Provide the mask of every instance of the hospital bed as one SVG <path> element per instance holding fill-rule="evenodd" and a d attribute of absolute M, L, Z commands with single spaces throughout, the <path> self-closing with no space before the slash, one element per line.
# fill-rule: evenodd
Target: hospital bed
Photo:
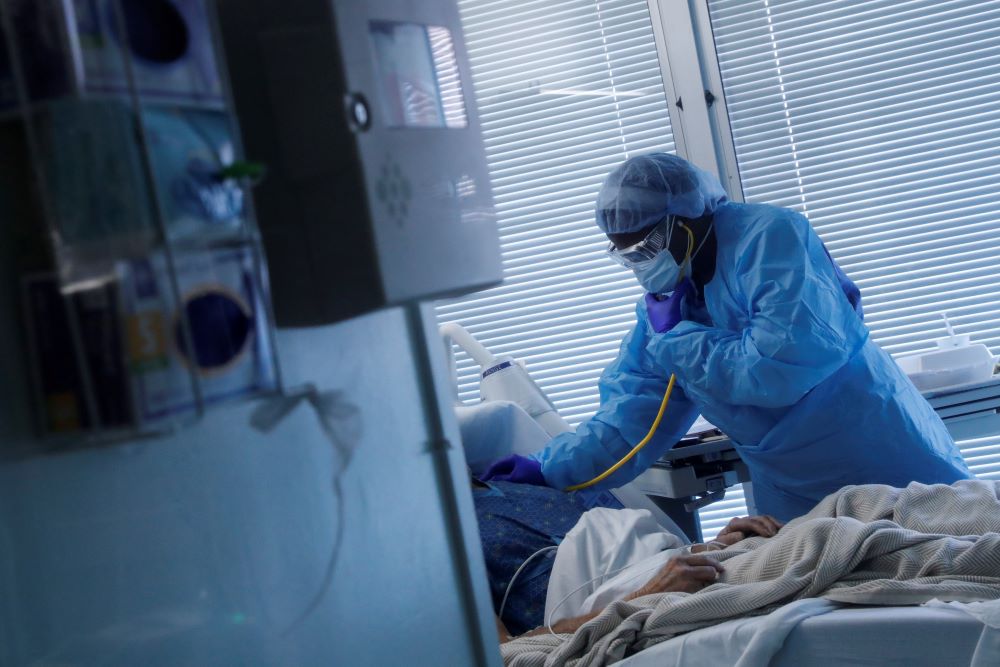
<path fill-rule="evenodd" d="M 768 615 L 736 619 L 681 635 L 651 647 L 618 663 L 624 667 L 701 667 L 705 665 L 755 665 L 829 667 L 839 666 L 1000 665 L 1000 629 L 992 629 L 957 608 L 918 606 L 882 607 L 857 607 L 810 599 L 791 603 Z M 626 507 L 649 509 L 667 530 L 686 538 L 683 529 L 654 501 L 670 495 L 687 498 L 713 493 L 715 484 L 741 479 L 745 472 L 732 458 L 732 445 L 724 438 L 709 436 L 677 448 L 631 484 L 614 492 Z M 474 406 L 456 407 L 469 466 L 475 470 L 500 457 L 513 453 L 528 454 L 543 446 L 549 437 L 521 407 L 511 402 L 495 401 Z M 1000 405 L 983 408 L 982 392 L 939 398 L 938 403 L 945 406 L 967 405 L 974 401 L 979 418 Z M 804 606 L 826 605 L 821 613 L 801 611 Z M 954 409 L 965 416 L 969 409 Z M 990 388 L 1000 389 L 1000 381 Z"/>
<path fill-rule="evenodd" d="M 794 623 L 786 619 L 775 622 L 774 615 L 735 619 L 685 634 L 648 648 L 618 663 L 622 667 L 700 667 L 708 665 L 743 665 L 769 665 L 773 667 L 890 667 L 982 665 L 1000 665 L 1000 649 L 988 646 L 1000 635 L 1000 631 L 985 627 L 979 620 L 955 608 L 910 606 L 906 607 L 844 607 Z M 780 627 L 782 622 L 794 625 L 791 629 Z M 980 655 L 973 659 L 981 643 Z"/>
<path fill-rule="evenodd" d="M 824 600 L 808 599 L 792 602 L 767 615 L 735 619 L 681 635 L 651 647 L 619 663 L 625 667 L 676 667 L 712 665 L 838 666 L 893 665 L 1000 665 L 1000 628 L 991 628 L 958 608 L 939 606 L 861 607 L 835 604 Z M 695 435 L 684 439 L 633 482 L 612 492 L 626 507 L 649 510 L 664 528 L 688 541 L 702 541 L 696 510 L 723 498 L 727 488 L 744 482 L 749 512 L 754 513 L 750 475 L 731 441 L 715 429 L 694 429 Z M 552 435 L 521 406 L 526 405 L 553 421 L 555 408 L 522 371 L 524 386 L 507 392 L 520 401 L 490 400 L 474 406 L 456 405 L 467 462 L 475 473 L 491 462 L 511 454 L 527 455 L 543 448 Z M 981 437 L 1000 432 L 1000 376 L 985 382 L 925 394 L 956 438 Z M 458 337 L 479 356 L 486 377 L 491 368 L 503 368 L 517 362 L 494 358 L 458 326 L 445 338 L 451 358 L 451 343 Z"/>

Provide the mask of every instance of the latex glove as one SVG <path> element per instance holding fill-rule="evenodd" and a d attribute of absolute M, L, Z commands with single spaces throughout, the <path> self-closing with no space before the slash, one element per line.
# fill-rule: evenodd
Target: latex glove
<path fill-rule="evenodd" d="M 645 294 L 645 301 L 649 320 L 655 332 L 662 333 L 669 331 L 683 319 L 681 311 L 681 304 L 685 296 L 693 290 L 693 283 L 686 277 L 665 300 L 659 300 L 651 293 Z"/>
<path fill-rule="evenodd" d="M 503 481 L 545 486 L 546 482 L 542 474 L 540 462 L 534 459 L 515 454 L 494 462 L 479 479 L 486 481 Z"/>

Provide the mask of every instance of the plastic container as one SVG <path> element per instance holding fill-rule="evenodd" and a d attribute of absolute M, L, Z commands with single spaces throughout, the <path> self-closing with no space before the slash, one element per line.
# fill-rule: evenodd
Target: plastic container
<path fill-rule="evenodd" d="M 970 344 L 968 335 L 947 337 L 938 341 L 938 349 L 933 351 L 900 358 L 896 361 L 918 389 L 922 391 L 929 391 L 942 388 L 972 384 L 988 380 L 993 374 L 995 360 L 986 346 L 982 344 Z"/>

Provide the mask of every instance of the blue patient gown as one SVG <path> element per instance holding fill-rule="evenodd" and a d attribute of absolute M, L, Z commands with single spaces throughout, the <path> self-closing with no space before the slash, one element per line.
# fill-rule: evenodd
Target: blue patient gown
<path fill-rule="evenodd" d="M 600 507 L 619 509 L 623 506 L 609 493 L 586 497 L 580 494 L 570 494 L 549 487 L 500 481 L 487 483 L 484 487 L 473 487 L 473 497 L 494 609 L 498 614 L 511 579 L 525 561 L 540 549 L 558 545 L 589 508 Z M 535 557 L 523 570 L 511 587 L 502 619 L 509 631 L 517 635 L 542 625 L 548 584 L 553 564 L 554 553 Z"/>
<path fill-rule="evenodd" d="M 661 426 L 647 447 L 597 488 L 613 488 L 626 483 L 651 465 L 685 433 L 699 413 L 729 435 L 751 471 L 758 511 L 787 520 L 808 512 L 821 498 L 846 485 L 876 483 L 904 486 L 910 482 L 949 483 L 971 476 L 944 424 L 888 354 L 870 340 L 868 330 L 849 301 L 821 241 L 801 214 L 766 205 L 722 203 L 713 214 L 718 246 L 714 278 L 704 287 L 704 303 L 685 302 L 684 320 L 668 333 L 654 333 L 640 300 L 635 328 L 623 341 L 618 358 L 605 370 L 599 383 L 601 405 L 597 413 L 573 432 L 558 435 L 537 456 L 547 483 L 559 489 L 591 479 L 615 463 L 645 436 L 657 412 L 671 372 L 677 373 L 677 384 Z"/>

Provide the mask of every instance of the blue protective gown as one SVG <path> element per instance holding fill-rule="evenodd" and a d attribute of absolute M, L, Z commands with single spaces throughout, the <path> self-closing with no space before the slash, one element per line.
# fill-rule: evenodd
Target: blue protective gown
<path fill-rule="evenodd" d="M 683 305 L 684 320 L 669 332 L 658 334 L 649 325 L 644 303 L 639 300 L 635 329 L 624 339 L 617 359 L 604 371 L 599 384 L 601 408 L 573 432 L 558 435 L 537 456 L 547 483 L 559 489 L 591 479 L 615 463 L 645 436 L 658 411 L 671 371 L 678 380 L 663 421 L 651 442 L 630 462 L 595 489 L 622 486 L 647 468 L 684 435 L 699 413 L 729 435 L 751 471 L 758 511 L 786 520 L 806 513 L 823 497 L 845 485 L 875 483 L 904 486 L 910 482 L 949 483 L 971 476 L 944 424 L 889 355 L 870 340 L 868 330 L 841 288 L 833 265 L 807 219 L 792 211 L 765 205 L 722 203 L 714 212 L 717 255 L 714 278 L 704 287 L 704 303 L 687 300 Z"/>

